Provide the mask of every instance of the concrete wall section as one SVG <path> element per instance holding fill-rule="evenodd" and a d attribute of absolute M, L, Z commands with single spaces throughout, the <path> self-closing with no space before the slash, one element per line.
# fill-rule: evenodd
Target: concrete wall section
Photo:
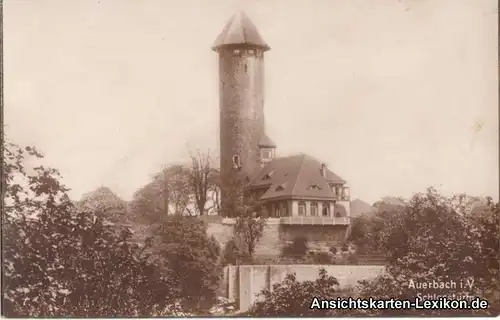
<path fill-rule="evenodd" d="M 233 288 L 239 287 L 239 294 L 236 300 L 233 295 L 229 298 L 239 301 L 239 307 L 240 311 L 245 311 L 249 309 L 253 303 L 257 301 L 260 292 L 264 289 L 272 290 L 274 284 L 282 282 L 288 273 L 295 273 L 296 277 L 298 281 L 313 281 L 318 278 L 319 272 L 322 268 L 326 269 L 328 275 L 334 276 L 339 281 L 340 287 L 356 286 L 358 281 L 373 278 L 380 274 L 384 270 L 384 266 L 368 266 L 350 265 L 352 266 L 340 265 L 248 265 L 244 266 L 229 266 L 225 269 L 234 270 L 239 270 L 239 276 L 229 276 L 230 281 L 238 282 L 238 285 L 234 285 Z M 237 271 L 231 271 L 227 273 L 235 275 Z"/>

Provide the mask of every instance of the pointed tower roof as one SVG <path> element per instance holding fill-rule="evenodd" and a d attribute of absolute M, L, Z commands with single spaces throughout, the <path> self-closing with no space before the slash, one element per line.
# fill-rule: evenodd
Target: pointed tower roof
<path fill-rule="evenodd" d="M 259 147 L 266 148 L 276 148 L 276 145 L 265 133 L 261 138 L 258 144 Z"/>
<path fill-rule="evenodd" d="M 228 45 L 247 45 L 259 47 L 266 51 L 271 49 L 264 40 L 263 40 L 256 27 L 247 15 L 242 10 L 233 15 L 231 19 L 227 23 L 220 35 L 217 38 L 212 48 L 216 52 L 220 47 Z"/>

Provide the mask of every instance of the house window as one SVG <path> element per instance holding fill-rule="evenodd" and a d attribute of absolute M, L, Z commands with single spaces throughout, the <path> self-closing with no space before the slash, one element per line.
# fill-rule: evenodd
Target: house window
<path fill-rule="evenodd" d="M 244 70 L 246 74 L 248 71 L 248 67 L 246 63 L 244 66 Z"/>
<path fill-rule="evenodd" d="M 299 202 L 298 207 L 298 215 L 301 216 L 305 216 L 306 214 L 306 206 L 305 202 Z"/>
<path fill-rule="evenodd" d="M 338 211 L 337 211 L 335 215 L 337 217 L 342 217 L 341 213 Z"/>
<path fill-rule="evenodd" d="M 249 50 L 250 55 L 251 54 L 254 54 L 254 50 L 250 49 L 252 50 Z"/>
<path fill-rule="evenodd" d="M 321 190 L 321 189 L 318 185 L 314 184 L 310 186 L 309 189 L 312 190 Z"/>
<path fill-rule="evenodd" d="M 310 206 L 311 216 L 317 216 L 318 214 L 318 204 L 316 202 L 312 202 Z"/>
<path fill-rule="evenodd" d="M 279 191 L 283 191 L 284 189 L 284 187 L 280 185 L 281 186 L 276 187 L 276 189 L 274 190 Z"/>
<path fill-rule="evenodd" d="M 330 212 L 329 203 L 323 203 L 322 208 L 322 214 L 324 217 L 328 217 L 330 214 Z"/>
<path fill-rule="evenodd" d="M 340 187 L 336 186 L 334 189 L 334 195 L 337 197 L 341 196 L 340 195 Z"/>
<path fill-rule="evenodd" d="M 343 197 L 344 199 L 348 199 L 349 197 L 349 189 L 348 187 L 344 187 L 342 191 L 343 191 Z"/>
<path fill-rule="evenodd" d="M 278 217 L 276 218 L 280 217 L 280 208 L 279 204 L 276 204 L 275 207 L 275 217 Z"/>
<path fill-rule="evenodd" d="M 282 211 L 280 212 L 282 213 L 282 217 L 286 217 L 288 216 L 287 203 L 285 202 L 284 201 L 281 205 L 282 209 L 281 207 Z"/>

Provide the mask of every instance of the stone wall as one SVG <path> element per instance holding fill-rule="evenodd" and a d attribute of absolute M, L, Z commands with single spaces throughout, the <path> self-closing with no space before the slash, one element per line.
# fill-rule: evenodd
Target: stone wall
<path fill-rule="evenodd" d="M 221 286 L 225 291 L 225 297 L 239 302 L 239 311 L 247 311 L 253 303 L 257 301 L 258 295 L 263 289 L 272 289 L 273 284 L 282 282 L 288 273 L 295 273 L 298 281 L 316 280 L 318 276 L 321 268 L 325 268 L 328 274 L 337 278 L 341 287 L 355 286 L 360 280 L 369 279 L 377 276 L 384 270 L 384 266 L 335 265 L 244 265 L 240 266 L 229 266 L 224 269 L 224 277 Z"/>
<path fill-rule="evenodd" d="M 328 251 L 332 244 L 338 244 L 342 242 L 344 238 L 347 226 L 337 225 L 285 225 L 276 223 L 270 219 L 265 227 L 263 235 L 257 244 L 255 250 L 255 256 L 268 258 L 273 257 L 278 257 L 281 252 L 281 248 L 287 243 L 291 242 L 297 237 L 306 237 L 309 241 L 309 247 L 314 250 L 323 250 Z M 222 247 L 233 237 L 233 226 L 219 222 L 207 222 L 207 231 L 209 235 L 213 235 Z"/>
<path fill-rule="evenodd" d="M 231 189 L 234 188 L 233 184 L 239 175 L 239 171 L 235 170 L 233 160 L 235 156 L 239 157 L 243 172 L 248 174 L 254 171 L 259 165 L 260 151 L 258 143 L 264 133 L 264 53 L 256 48 L 234 48 L 219 49 L 220 115 L 220 167 L 221 189 L 221 205 L 224 215 L 231 216 L 235 213 L 232 209 L 234 200 Z"/>

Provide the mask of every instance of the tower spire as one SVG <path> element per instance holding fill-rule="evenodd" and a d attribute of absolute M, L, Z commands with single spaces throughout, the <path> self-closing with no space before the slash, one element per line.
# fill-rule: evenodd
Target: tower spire
<path fill-rule="evenodd" d="M 256 27 L 246 13 L 242 10 L 236 12 L 226 24 L 224 28 L 214 43 L 212 49 L 215 51 L 224 46 L 237 45 L 242 45 L 258 47 L 264 51 L 270 50 L 270 48 L 266 42 L 262 38 Z"/>

